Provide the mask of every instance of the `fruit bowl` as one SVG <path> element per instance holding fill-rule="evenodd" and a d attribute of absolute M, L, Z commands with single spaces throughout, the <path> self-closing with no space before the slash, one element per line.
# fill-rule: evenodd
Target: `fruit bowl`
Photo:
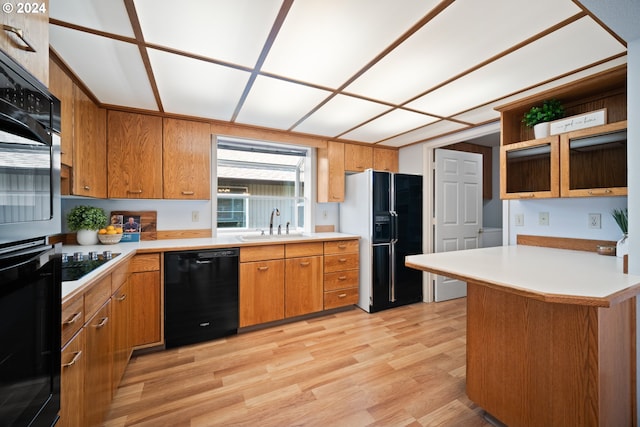
<path fill-rule="evenodd" d="M 115 244 L 119 243 L 122 237 L 122 233 L 117 233 L 115 234 L 98 234 L 98 238 L 101 243 L 107 245 Z"/>

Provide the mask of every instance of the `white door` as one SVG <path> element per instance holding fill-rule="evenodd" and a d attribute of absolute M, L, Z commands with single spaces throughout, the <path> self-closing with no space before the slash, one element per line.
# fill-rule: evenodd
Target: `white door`
<path fill-rule="evenodd" d="M 435 149 L 435 215 L 434 244 L 435 252 L 443 252 L 479 248 L 482 223 L 482 155 L 478 154 L 442 149 Z M 436 275 L 434 290 L 434 301 L 442 301 L 466 296 L 466 282 Z"/>

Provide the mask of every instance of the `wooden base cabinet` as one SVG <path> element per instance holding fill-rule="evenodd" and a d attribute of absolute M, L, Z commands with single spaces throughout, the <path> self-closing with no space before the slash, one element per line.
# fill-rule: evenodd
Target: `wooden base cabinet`
<path fill-rule="evenodd" d="M 86 371 L 84 376 L 85 404 L 85 426 L 98 426 L 102 424 L 112 399 L 112 338 L 111 303 L 109 299 L 88 322 L 85 327 L 86 337 Z"/>
<path fill-rule="evenodd" d="M 324 310 L 351 305 L 358 303 L 359 291 L 359 240 L 355 239 L 354 240 L 336 241 L 324 242 L 324 277 L 323 281 L 324 295 Z"/>
<path fill-rule="evenodd" d="M 86 372 L 85 361 L 86 357 L 85 352 L 85 332 L 83 328 L 70 340 L 62 350 L 61 359 L 61 400 L 60 419 L 56 426 L 59 427 L 74 427 L 86 425 L 84 421 L 85 394 L 84 389 L 84 379 Z"/>
<path fill-rule="evenodd" d="M 284 319 L 284 280 L 285 272 L 283 259 L 275 260 L 240 263 L 239 280 L 240 305 L 239 326 L 244 327 Z"/>
<path fill-rule="evenodd" d="M 160 254 L 156 253 L 135 255 L 130 266 L 131 274 L 129 278 L 132 309 L 131 316 L 131 346 L 136 347 L 147 347 L 162 344 L 162 293 L 160 271 Z"/>
<path fill-rule="evenodd" d="M 323 274 L 323 243 L 309 243 L 287 244 L 285 248 L 286 257 L 285 262 L 285 318 L 323 311 L 323 288 L 322 284 Z"/>

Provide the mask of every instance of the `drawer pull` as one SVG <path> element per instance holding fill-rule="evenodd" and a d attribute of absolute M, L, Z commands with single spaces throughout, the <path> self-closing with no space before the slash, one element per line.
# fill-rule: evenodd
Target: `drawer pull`
<path fill-rule="evenodd" d="M 181 194 L 184 195 L 193 195 L 196 193 L 193 191 L 182 191 Z"/>
<path fill-rule="evenodd" d="M 267 266 L 260 266 L 262 267 L 258 267 L 258 271 L 266 271 L 270 268 Z"/>
<path fill-rule="evenodd" d="M 23 46 L 16 44 L 17 48 L 30 52 L 37 52 L 33 46 L 25 37 L 22 29 L 18 28 L 9 25 L 3 24 L 3 30 L 15 34 L 24 44 Z"/>
<path fill-rule="evenodd" d="M 347 247 L 347 245 L 345 244 L 338 244 L 337 248 L 338 247 L 340 249 L 346 249 Z"/>
<path fill-rule="evenodd" d="M 340 295 L 339 293 L 338 298 L 344 298 L 348 295 L 345 293 L 341 294 Z"/>
<path fill-rule="evenodd" d="M 310 262 L 300 262 L 300 266 L 305 267 L 310 265 Z"/>
<path fill-rule="evenodd" d="M 341 258 L 338 260 L 340 263 L 344 263 L 347 262 L 347 259 L 345 258 Z"/>
<path fill-rule="evenodd" d="M 75 353 L 74 356 L 71 361 L 62 365 L 63 368 L 67 368 L 72 366 L 77 363 L 80 358 L 81 354 L 82 356 L 82 351 L 79 351 Z"/>
<path fill-rule="evenodd" d="M 123 301 L 128 297 L 126 296 L 128 295 L 125 294 L 121 295 L 122 296 L 116 298 L 118 302 L 119 301 L 121 302 Z"/>
<path fill-rule="evenodd" d="M 612 193 L 612 190 L 610 189 L 606 189 L 602 191 L 597 191 L 589 190 L 588 193 L 590 195 L 607 195 Z"/>
<path fill-rule="evenodd" d="M 132 194 L 142 194 L 143 192 L 143 190 L 141 189 L 137 190 L 127 190 L 127 193 Z"/>
<path fill-rule="evenodd" d="M 339 276 L 338 279 L 339 281 L 343 281 L 347 279 L 347 276 Z"/>
<path fill-rule="evenodd" d="M 100 328 L 104 327 L 107 323 L 108 321 L 108 317 L 104 317 L 99 324 L 95 325 L 96 328 Z"/>
<path fill-rule="evenodd" d="M 69 319 L 63 322 L 64 325 L 70 325 L 74 323 L 79 319 L 82 314 L 82 312 L 77 312 Z"/>

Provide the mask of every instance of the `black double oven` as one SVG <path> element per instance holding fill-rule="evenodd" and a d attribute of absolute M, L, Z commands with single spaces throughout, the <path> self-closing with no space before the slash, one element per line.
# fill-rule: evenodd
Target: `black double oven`
<path fill-rule="evenodd" d="M 49 238 L 61 232 L 60 209 L 60 154 L 58 133 L 60 128 L 60 102 L 48 92 L 46 87 L 0 50 L 0 426 L 52 426 L 57 422 L 60 405 L 61 253 L 60 246 L 51 244 Z"/>

